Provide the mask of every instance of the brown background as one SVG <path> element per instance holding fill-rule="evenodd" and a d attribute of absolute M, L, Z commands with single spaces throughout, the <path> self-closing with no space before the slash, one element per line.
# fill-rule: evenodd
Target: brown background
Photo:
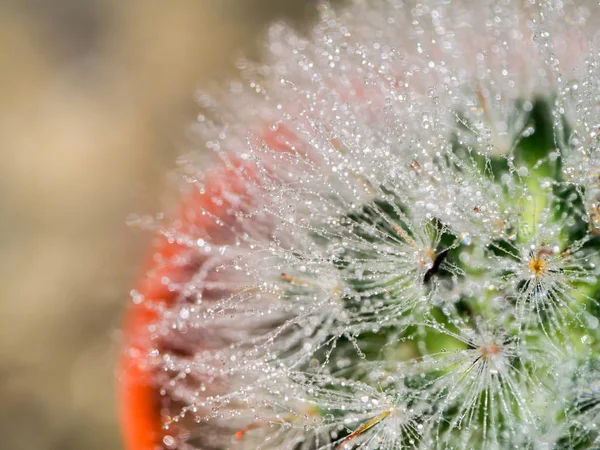
<path fill-rule="evenodd" d="M 314 16 L 314 2 L 305 0 L 23 0 L 0 3 L 0 250 L 0 448 L 10 450 L 33 449 L 120 449 L 114 402 L 114 366 L 123 306 L 150 235 L 124 225 L 129 212 L 156 212 L 164 206 L 160 199 L 165 190 L 165 180 L 185 142 L 187 128 L 194 118 L 193 91 L 232 72 L 237 54 L 259 55 L 258 37 L 271 19 L 284 17 L 302 27 Z"/>

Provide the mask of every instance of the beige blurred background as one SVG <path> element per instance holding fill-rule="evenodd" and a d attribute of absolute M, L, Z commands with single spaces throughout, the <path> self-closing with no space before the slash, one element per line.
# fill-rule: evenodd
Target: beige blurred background
<path fill-rule="evenodd" d="M 127 294 L 134 282 L 149 234 L 125 227 L 127 213 L 160 211 L 167 176 L 186 141 L 186 132 L 195 115 L 194 91 L 233 72 L 236 55 L 259 55 L 258 38 L 269 21 L 284 17 L 303 27 L 314 17 L 315 1 L 306 0 L 42 0 L 0 1 L 0 240 L 0 448 L 10 450 L 33 449 L 120 449 L 114 402 L 114 364 L 119 338 L 118 328 Z"/>

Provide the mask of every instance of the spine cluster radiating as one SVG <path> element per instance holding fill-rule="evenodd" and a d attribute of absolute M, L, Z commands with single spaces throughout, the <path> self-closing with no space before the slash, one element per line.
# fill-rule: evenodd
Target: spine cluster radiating
<path fill-rule="evenodd" d="M 152 225 L 163 239 L 178 245 L 179 251 L 159 258 L 154 276 L 176 300 L 133 298 L 157 314 L 149 329 L 152 346 L 142 360 L 158 396 L 165 449 L 395 450 L 400 449 L 600 449 L 600 268 L 600 48 L 597 35 L 600 10 L 596 3 L 549 0 L 421 0 L 357 0 L 339 12 L 321 5 L 321 19 L 309 36 L 298 35 L 285 25 L 272 26 L 264 65 L 240 60 L 241 80 L 219 95 L 198 94 L 201 111 L 194 127 L 203 145 L 218 157 L 207 171 L 196 151 L 180 159 L 182 208 L 169 219 L 159 217 Z M 160 275 L 161 267 L 179 266 L 178 276 Z"/>

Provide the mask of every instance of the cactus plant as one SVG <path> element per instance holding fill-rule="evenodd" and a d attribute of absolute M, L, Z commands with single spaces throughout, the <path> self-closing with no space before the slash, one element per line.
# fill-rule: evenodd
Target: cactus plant
<path fill-rule="evenodd" d="M 321 20 L 308 38 L 280 24 L 271 27 L 266 63 L 240 62 L 243 78 L 222 95 L 198 95 L 201 110 L 195 128 L 218 159 L 208 171 L 194 153 L 181 158 L 182 207 L 149 223 L 159 241 L 142 286 L 135 290 L 128 323 L 122 380 L 125 428 L 131 450 L 159 447 L 185 449 L 600 449 L 599 279 L 600 219 L 600 72 L 594 25 L 599 6 L 546 0 L 517 1 L 357 0 L 338 13 L 321 4 Z"/>

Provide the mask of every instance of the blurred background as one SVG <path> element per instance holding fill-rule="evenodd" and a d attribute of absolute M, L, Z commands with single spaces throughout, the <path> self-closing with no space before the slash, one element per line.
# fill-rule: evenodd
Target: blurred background
<path fill-rule="evenodd" d="M 159 200 L 196 111 L 192 95 L 199 88 L 234 74 L 235 58 L 242 54 L 255 58 L 260 56 L 260 37 L 269 21 L 285 19 L 304 29 L 315 16 L 314 0 L 117 0 L 1 0 L 0 7 L 0 308 L 0 448 L 10 450 L 121 449 L 114 402 L 114 366 L 119 340 L 119 324 L 150 235 L 125 225 L 125 217 L 132 212 L 156 212 L 166 206 Z"/>

